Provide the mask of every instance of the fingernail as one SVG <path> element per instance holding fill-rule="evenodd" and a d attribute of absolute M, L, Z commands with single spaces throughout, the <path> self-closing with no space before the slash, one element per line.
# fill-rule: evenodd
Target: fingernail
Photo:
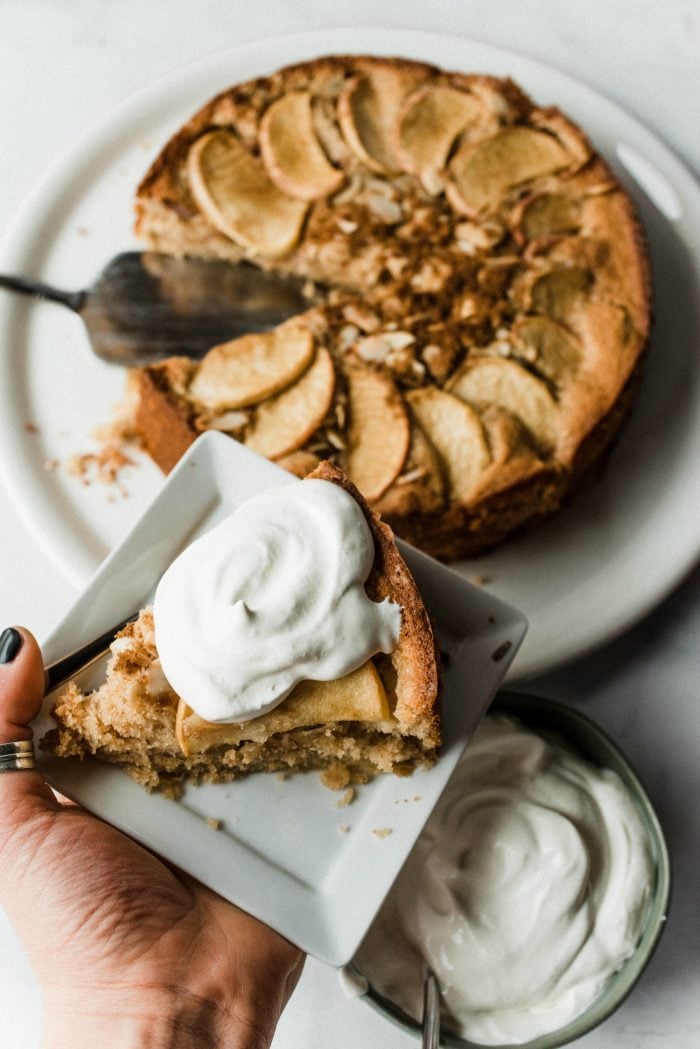
<path fill-rule="evenodd" d="M 4 629 L 0 635 L 0 664 L 7 664 L 12 662 L 18 653 L 22 645 L 23 641 L 22 635 L 15 629 L 11 627 Z"/>

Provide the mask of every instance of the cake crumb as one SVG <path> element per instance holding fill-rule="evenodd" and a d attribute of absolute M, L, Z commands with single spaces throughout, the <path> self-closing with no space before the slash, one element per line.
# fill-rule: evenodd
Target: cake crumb
<path fill-rule="evenodd" d="M 66 469 L 69 475 L 79 478 L 85 486 L 89 486 L 95 480 L 103 484 L 110 485 L 115 484 L 122 469 L 126 466 L 135 465 L 134 460 L 127 455 L 121 446 L 106 444 L 97 453 L 85 453 L 72 455 L 66 462 Z M 126 491 L 122 489 L 122 494 L 127 495 Z"/>
<path fill-rule="evenodd" d="M 414 801 L 418 801 L 422 800 L 422 796 L 418 794 L 417 794 L 413 796 L 412 800 Z"/>
<path fill-rule="evenodd" d="M 283 782 L 288 779 L 288 773 L 284 771 L 279 771 L 281 772 L 277 772 L 275 777 L 277 781 Z"/>
<path fill-rule="evenodd" d="M 332 765 L 325 769 L 320 773 L 320 778 L 323 785 L 329 789 L 334 790 L 342 790 L 346 788 L 350 781 L 350 772 L 345 766 L 337 764 Z"/>
<path fill-rule="evenodd" d="M 216 830 L 220 830 L 222 826 L 222 820 L 214 817 L 208 817 L 206 820 L 206 825 L 210 828 Z"/>
<path fill-rule="evenodd" d="M 39 427 L 34 423 L 30 421 L 24 422 L 24 428 L 27 433 L 34 434 L 39 434 Z"/>
<path fill-rule="evenodd" d="M 345 834 L 349 833 L 351 827 L 347 824 L 340 824 L 338 829 L 341 833 Z"/>
<path fill-rule="evenodd" d="M 377 838 L 383 839 L 389 836 L 393 833 L 393 828 L 375 828 L 371 831 Z"/>
<path fill-rule="evenodd" d="M 491 582 L 490 576 L 479 574 L 475 574 L 468 577 L 468 581 L 474 585 L 479 587 L 483 587 Z"/>
<path fill-rule="evenodd" d="M 348 787 L 344 792 L 342 796 L 336 802 L 336 807 L 343 808 L 351 804 L 355 797 L 356 793 L 352 787 Z"/>

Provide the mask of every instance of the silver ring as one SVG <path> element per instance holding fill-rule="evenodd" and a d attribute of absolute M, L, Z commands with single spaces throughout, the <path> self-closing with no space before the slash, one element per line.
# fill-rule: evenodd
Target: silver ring
<path fill-rule="evenodd" d="M 14 742 L 0 744 L 0 773 L 20 770 L 37 768 L 33 740 L 23 740 Z"/>

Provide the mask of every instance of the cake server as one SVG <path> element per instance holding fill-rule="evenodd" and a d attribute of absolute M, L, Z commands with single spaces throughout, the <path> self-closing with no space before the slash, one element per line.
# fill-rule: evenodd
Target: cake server
<path fill-rule="evenodd" d="M 304 293 L 304 280 L 265 272 L 245 262 L 233 264 L 224 261 L 174 257 L 148 252 L 128 252 L 114 256 L 90 287 L 81 291 L 63 291 L 40 282 L 17 276 L 0 275 L 0 287 L 59 303 L 73 310 L 83 320 L 93 350 L 98 357 L 111 363 L 144 364 L 175 355 L 199 357 L 213 346 L 250 332 L 270 329 L 289 317 L 309 307 L 310 301 Z"/>

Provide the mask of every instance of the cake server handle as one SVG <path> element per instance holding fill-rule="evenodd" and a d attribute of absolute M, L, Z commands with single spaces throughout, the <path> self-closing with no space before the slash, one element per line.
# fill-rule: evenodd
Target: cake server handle
<path fill-rule="evenodd" d="M 439 1049 L 440 1031 L 440 992 L 436 977 L 430 969 L 426 968 L 424 980 L 423 1009 L 422 1036 L 422 1049 Z"/>
<path fill-rule="evenodd" d="M 105 653 L 114 639 L 115 635 L 129 623 L 133 621 L 138 617 L 138 612 L 122 621 L 97 638 L 45 668 L 45 691 L 50 692 L 62 685 L 76 674 Z"/>
<path fill-rule="evenodd" d="M 57 302 L 68 307 L 76 312 L 80 312 L 85 301 L 86 291 L 70 292 L 58 289 L 45 283 L 17 276 L 0 274 L 0 287 L 15 291 L 41 299 Z"/>

